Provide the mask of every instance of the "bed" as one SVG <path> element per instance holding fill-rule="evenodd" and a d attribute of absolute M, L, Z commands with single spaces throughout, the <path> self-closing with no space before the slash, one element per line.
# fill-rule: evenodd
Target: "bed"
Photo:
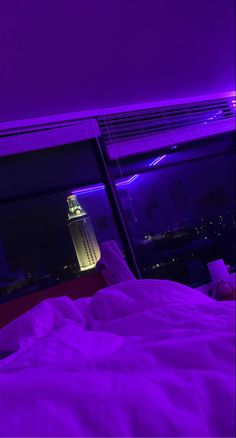
<path fill-rule="evenodd" d="M 0 436 L 91 436 L 95 437 L 120 436 L 193 437 L 233 437 L 235 429 L 235 302 L 217 302 L 193 289 L 173 282 L 161 280 L 132 280 L 101 289 L 92 297 L 83 298 L 73 301 L 67 297 L 52 298 L 42 302 L 4 327 L 0 332 Z"/>

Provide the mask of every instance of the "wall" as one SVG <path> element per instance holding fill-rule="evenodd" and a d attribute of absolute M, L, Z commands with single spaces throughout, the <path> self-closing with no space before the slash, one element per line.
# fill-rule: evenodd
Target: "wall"
<path fill-rule="evenodd" d="M 230 91 L 235 89 L 235 0 L 77 0 L 20 0 L 0 0 L 0 121 L 113 106 Z"/>

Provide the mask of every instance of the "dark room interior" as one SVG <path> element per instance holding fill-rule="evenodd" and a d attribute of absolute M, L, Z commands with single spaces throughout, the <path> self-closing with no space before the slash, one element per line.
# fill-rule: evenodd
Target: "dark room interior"
<path fill-rule="evenodd" d="M 86 0 L 13 1 L 1 0 L 0 5 L 0 355 L 0 437 L 145 437 L 235 437 L 235 395 L 236 197 L 236 171 L 235 126 L 236 107 L 235 76 L 235 0 Z"/>

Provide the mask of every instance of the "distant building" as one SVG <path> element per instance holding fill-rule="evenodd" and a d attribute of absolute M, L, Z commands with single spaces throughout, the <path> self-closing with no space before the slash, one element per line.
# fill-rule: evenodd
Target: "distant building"
<path fill-rule="evenodd" d="M 87 270 L 94 268 L 101 256 L 100 250 L 93 227 L 91 220 L 88 216 L 86 212 L 81 206 L 76 195 L 70 195 L 67 199 L 69 209 L 68 214 L 68 224 L 70 233 L 72 238 L 78 261 L 81 272 Z"/>

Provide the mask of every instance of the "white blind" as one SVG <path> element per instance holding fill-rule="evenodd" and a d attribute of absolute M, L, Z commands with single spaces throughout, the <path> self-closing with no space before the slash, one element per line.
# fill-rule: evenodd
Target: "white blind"
<path fill-rule="evenodd" d="M 16 129 L 8 129 L 0 130 L 0 156 L 4 156 L 8 155 L 21 153 L 48 148 L 56 147 L 89 139 L 98 137 L 100 135 L 100 131 L 96 119 L 92 118 L 78 121 L 49 125 L 45 124 L 46 125 L 23 126 Z"/>
<path fill-rule="evenodd" d="M 225 97 L 227 98 L 216 99 L 173 105 L 109 115 L 98 118 L 101 134 L 107 150 L 110 159 L 114 160 L 149 151 L 161 149 L 175 144 L 198 139 L 234 130 L 235 128 L 235 97 Z"/>

